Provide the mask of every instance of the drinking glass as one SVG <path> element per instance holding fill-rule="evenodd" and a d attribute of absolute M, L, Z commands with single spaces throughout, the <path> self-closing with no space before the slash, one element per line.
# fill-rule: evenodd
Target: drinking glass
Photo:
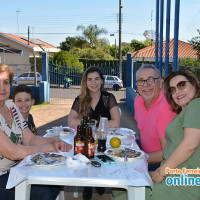
<path fill-rule="evenodd" d="M 53 136 L 58 137 L 60 137 L 60 133 L 62 129 L 62 127 L 56 126 L 54 127 L 52 127 L 53 135 Z"/>
<path fill-rule="evenodd" d="M 100 152 L 102 153 L 106 151 L 106 144 L 107 136 L 108 122 L 108 118 L 104 117 L 101 117 L 100 120 L 98 130 L 98 145 L 97 149 L 99 153 Z"/>
<path fill-rule="evenodd" d="M 99 124 L 98 131 L 102 131 L 106 132 L 108 128 L 108 118 L 104 117 L 101 117 L 100 120 Z"/>

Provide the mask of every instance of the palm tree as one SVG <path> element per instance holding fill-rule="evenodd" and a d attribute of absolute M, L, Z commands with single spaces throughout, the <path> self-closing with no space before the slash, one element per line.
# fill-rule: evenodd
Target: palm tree
<path fill-rule="evenodd" d="M 107 32 L 107 30 L 103 28 L 98 28 L 98 26 L 96 25 L 91 25 L 90 23 L 90 25 L 86 27 L 83 25 L 79 25 L 77 28 L 77 30 L 81 30 L 83 31 L 82 34 L 84 35 L 85 39 L 89 41 L 91 48 L 97 46 L 98 46 L 99 42 L 98 37 L 99 35 L 104 33 L 105 35 Z"/>

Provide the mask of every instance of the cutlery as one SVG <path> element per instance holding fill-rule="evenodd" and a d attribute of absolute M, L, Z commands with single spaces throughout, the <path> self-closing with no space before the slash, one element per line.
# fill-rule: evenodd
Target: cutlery
<path fill-rule="evenodd" d="M 128 155 L 129 157 L 128 149 L 125 149 L 124 154 L 123 152 L 124 156 L 124 160 L 125 162 L 128 161 Z"/>
<path fill-rule="evenodd" d="M 40 152 L 37 153 L 49 164 L 51 164 L 55 161 L 50 161 Z"/>

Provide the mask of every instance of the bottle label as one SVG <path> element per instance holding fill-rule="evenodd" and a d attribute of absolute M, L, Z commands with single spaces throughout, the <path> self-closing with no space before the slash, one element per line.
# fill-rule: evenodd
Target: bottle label
<path fill-rule="evenodd" d="M 77 154 L 79 153 L 84 154 L 84 141 L 78 141 L 76 142 L 75 143 L 75 148 L 74 146 L 75 150 L 74 148 L 74 153 Z"/>
<path fill-rule="evenodd" d="M 89 157 L 94 156 L 95 150 L 95 143 L 89 143 L 88 146 L 88 155 Z"/>

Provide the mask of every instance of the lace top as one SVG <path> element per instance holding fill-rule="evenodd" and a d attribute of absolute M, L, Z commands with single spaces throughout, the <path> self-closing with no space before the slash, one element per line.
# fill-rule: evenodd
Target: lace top
<path fill-rule="evenodd" d="M 90 110 L 89 115 L 91 119 L 99 120 L 100 117 L 107 117 L 109 121 L 110 119 L 111 121 L 110 109 L 114 107 L 115 106 L 117 106 L 117 102 L 113 94 L 105 91 L 103 92 L 102 92 L 99 100 L 94 111 L 92 107 L 90 107 Z M 79 113 L 80 102 L 79 97 L 76 97 L 74 102 L 72 106 L 72 109 Z"/>

